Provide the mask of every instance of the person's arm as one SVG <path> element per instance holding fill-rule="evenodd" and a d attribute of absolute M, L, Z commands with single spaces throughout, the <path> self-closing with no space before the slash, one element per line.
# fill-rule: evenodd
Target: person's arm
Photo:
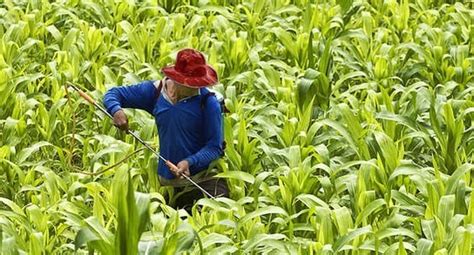
<path fill-rule="evenodd" d="M 109 113 L 114 116 L 116 112 L 117 112 L 123 108 L 130 108 L 141 109 L 146 111 L 152 114 L 153 109 L 157 91 L 153 81 L 144 81 L 144 82 L 130 86 L 126 86 L 114 87 L 108 90 L 104 96 L 103 103 Z"/>
<path fill-rule="evenodd" d="M 189 168 L 191 175 L 195 174 L 198 169 L 201 169 L 207 166 L 214 160 L 218 158 L 222 155 L 223 150 L 222 146 L 223 140 L 222 117 L 221 112 L 220 105 L 215 97 L 209 97 L 206 104 L 204 108 L 204 117 L 205 115 L 204 123 L 205 137 L 207 142 L 205 146 L 200 150 L 196 153 L 190 156 L 185 159 L 189 164 Z"/>

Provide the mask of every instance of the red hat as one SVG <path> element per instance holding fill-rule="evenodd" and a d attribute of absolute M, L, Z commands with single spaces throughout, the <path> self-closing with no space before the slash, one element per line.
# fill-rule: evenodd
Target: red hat
<path fill-rule="evenodd" d="M 195 88 L 199 88 L 208 86 L 213 85 L 218 81 L 217 73 L 211 66 L 207 65 L 203 54 L 200 52 L 193 49 L 184 49 L 178 52 L 176 62 L 174 66 L 168 66 L 161 69 L 161 70 L 166 76 L 180 84 L 185 85 L 189 87 Z"/>

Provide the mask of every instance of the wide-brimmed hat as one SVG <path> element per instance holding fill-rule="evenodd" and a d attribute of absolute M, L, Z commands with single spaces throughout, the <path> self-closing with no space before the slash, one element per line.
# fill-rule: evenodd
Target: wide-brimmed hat
<path fill-rule="evenodd" d="M 213 85 L 218 82 L 218 77 L 216 72 L 211 66 L 207 65 L 203 54 L 197 50 L 191 49 L 184 49 L 178 52 L 175 65 L 162 68 L 161 71 L 169 78 L 175 81 L 180 84 L 190 87 L 195 88 L 199 88 L 208 86 Z"/>

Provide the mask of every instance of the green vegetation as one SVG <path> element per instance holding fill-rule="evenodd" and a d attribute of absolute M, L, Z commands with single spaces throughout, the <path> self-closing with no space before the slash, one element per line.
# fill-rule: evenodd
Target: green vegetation
<path fill-rule="evenodd" d="M 137 254 L 264 253 L 339 254 L 473 254 L 474 225 L 473 180 L 471 173 L 474 169 L 474 5 L 431 0 L 310 1 L 306 0 L 219 1 L 213 0 L 161 1 L 65 0 L 49 2 L 45 0 L 3 0 L 0 8 L 0 254 Z M 203 199 L 198 202 L 192 217 L 169 207 L 163 198 L 170 190 L 159 185 L 156 178 L 156 159 L 143 146 L 113 127 L 111 122 L 66 86 L 70 82 L 90 91 L 99 100 L 108 87 L 161 78 L 160 67 L 172 63 L 176 52 L 186 46 L 206 52 L 208 62 L 218 70 L 221 84 L 215 87 L 224 94 L 230 112 L 225 118 L 226 156 L 216 164 L 229 183 L 232 198 Z M 131 126 L 144 139 L 157 147 L 156 127 L 152 117 L 143 112 L 129 110 Z"/>

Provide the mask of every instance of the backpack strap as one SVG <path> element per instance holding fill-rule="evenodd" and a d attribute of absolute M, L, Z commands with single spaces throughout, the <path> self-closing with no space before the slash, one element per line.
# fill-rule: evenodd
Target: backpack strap
<path fill-rule="evenodd" d="M 157 88 L 155 84 L 154 84 L 156 89 L 155 92 L 155 99 L 158 99 L 160 97 L 163 86 L 163 83 L 161 79 L 159 84 Z"/>
<path fill-rule="evenodd" d="M 215 96 L 217 99 L 218 97 L 215 92 L 210 92 L 208 93 L 203 95 L 201 99 L 201 109 L 204 109 L 206 103 L 208 98 L 211 96 Z M 224 113 L 228 113 L 230 112 L 227 108 L 223 100 L 224 99 L 220 100 L 218 99 L 219 102 L 221 107 L 221 112 Z"/>
<path fill-rule="evenodd" d="M 215 93 L 211 92 L 208 93 L 203 95 L 201 99 L 201 104 L 200 102 L 201 109 L 204 109 L 206 103 L 208 98 L 211 96 L 215 96 Z"/>

